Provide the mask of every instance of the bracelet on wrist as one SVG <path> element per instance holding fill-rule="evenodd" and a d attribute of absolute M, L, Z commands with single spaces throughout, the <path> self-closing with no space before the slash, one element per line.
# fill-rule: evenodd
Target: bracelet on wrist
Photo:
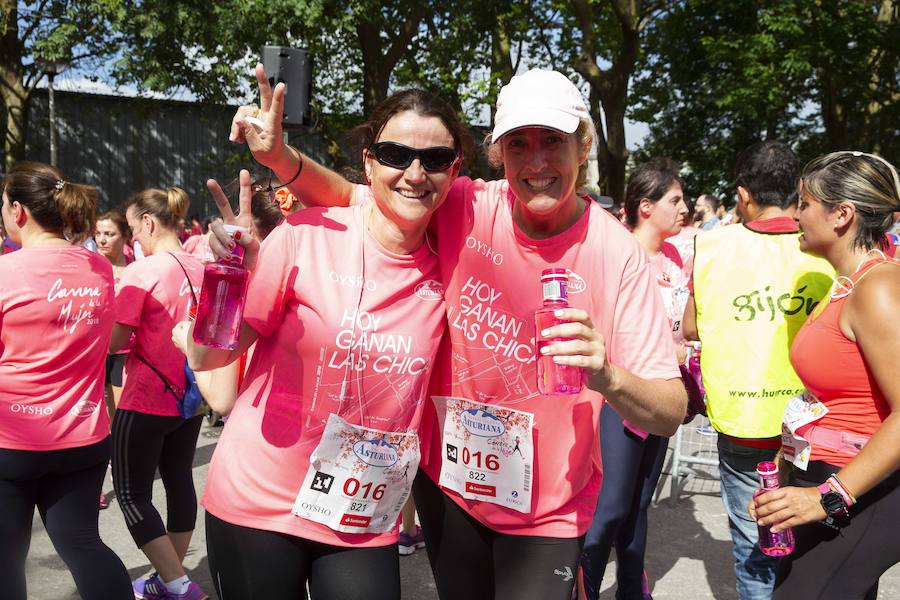
<path fill-rule="evenodd" d="M 828 478 L 827 482 L 832 489 L 839 494 L 840 494 L 848 508 L 857 503 L 856 498 L 846 489 L 841 481 L 836 475 L 832 475 Z"/>
<path fill-rule="evenodd" d="M 297 180 L 301 173 L 303 168 L 303 160 L 302 155 L 299 150 L 287 144 L 286 147 L 295 151 L 297 155 L 298 163 L 298 168 L 295 174 L 290 180 L 279 185 L 271 188 L 272 190 L 276 190 L 281 188 L 286 187 L 292 183 Z"/>

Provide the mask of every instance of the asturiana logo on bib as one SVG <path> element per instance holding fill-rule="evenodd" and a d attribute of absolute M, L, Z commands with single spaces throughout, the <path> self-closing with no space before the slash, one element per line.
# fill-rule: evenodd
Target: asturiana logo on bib
<path fill-rule="evenodd" d="M 398 461 L 398 453 L 396 447 L 387 441 L 380 439 L 372 439 L 356 442 L 353 447 L 353 450 L 357 457 L 365 463 L 371 466 L 380 467 L 388 467 L 394 464 Z"/>
<path fill-rule="evenodd" d="M 87 400 L 81 400 L 74 405 L 69 411 L 72 416 L 77 417 L 86 417 L 92 415 L 97 409 L 99 405 L 98 403 Z"/>
<path fill-rule="evenodd" d="M 584 279 L 579 275 L 573 271 L 569 270 L 568 275 L 569 277 L 567 291 L 570 294 L 575 294 L 583 292 L 587 287 Z"/>
<path fill-rule="evenodd" d="M 473 408 L 465 411 L 460 415 L 461 423 L 465 429 L 474 435 L 487 438 L 497 437 L 505 433 L 505 427 L 498 417 L 486 411 Z"/>
<path fill-rule="evenodd" d="M 436 301 L 443 299 L 444 292 L 444 288 L 442 284 L 435 280 L 426 280 L 417 285 L 415 289 L 415 294 L 423 300 Z"/>

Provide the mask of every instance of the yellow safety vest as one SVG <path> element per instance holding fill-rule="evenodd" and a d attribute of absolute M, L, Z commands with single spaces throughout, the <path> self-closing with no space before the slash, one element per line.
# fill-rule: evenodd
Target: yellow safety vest
<path fill-rule="evenodd" d="M 701 233 L 696 237 L 693 270 L 694 297 L 697 311 L 697 330 L 702 343 L 701 364 L 710 422 L 717 431 L 737 438 L 768 438 L 780 435 L 782 418 L 787 401 L 804 387 L 790 364 L 789 350 L 796 333 L 817 304 L 829 291 L 834 275 L 832 267 L 824 260 L 802 253 L 799 249 L 797 233 L 763 233 L 751 230 L 744 225 L 735 225 Z"/>

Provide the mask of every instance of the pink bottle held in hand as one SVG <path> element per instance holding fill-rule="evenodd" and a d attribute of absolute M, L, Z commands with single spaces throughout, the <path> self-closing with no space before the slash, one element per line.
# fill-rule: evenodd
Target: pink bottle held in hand
<path fill-rule="evenodd" d="M 780 557 L 793 553 L 795 545 L 794 536 L 792 529 L 786 529 L 777 533 L 773 533 L 768 525 L 758 525 L 759 546 L 761 551 L 768 556 Z M 778 472 L 778 466 L 773 462 L 758 462 L 757 473 L 760 478 L 761 488 L 754 493 L 754 497 L 779 487 Z"/>
<path fill-rule="evenodd" d="M 535 312 L 535 322 L 537 346 L 537 366 L 538 388 L 541 393 L 551 395 L 569 395 L 578 394 L 584 386 L 584 371 L 580 367 L 556 364 L 551 356 L 543 356 L 540 352 L 541 348 L 560 341 L 566 341 L 566 338 L 544 338 L 540 336 L 540 331 L 564 322 L 553 315 L 555 311 L 569 307 L 567 298 L 568 270 L 563 268 L 544 269 L 541 276 L 543 295 L 543 307 Z"/>
<path fill-rule="evenodd" d="M 240 333 L 249 274 L 243 266 L 244 247 L 239 244 L 235 244 L 230 257 L 206 264 L 193 334 L 195 343 L 215 348 L 232 350 L 237 347 Z M 242 235 L 249 235 L 247 228 L 231 225 L 223 226 L 233 236 L 235 232 L 240 231 Z"/>

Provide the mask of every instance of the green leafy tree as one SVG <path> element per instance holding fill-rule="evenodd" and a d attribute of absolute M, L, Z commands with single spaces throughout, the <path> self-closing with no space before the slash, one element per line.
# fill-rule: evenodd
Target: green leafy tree
<path fill-rule="evenodd" d="M 118 0 L 43 0 L 28 2 L 13 0 L 0 0 L 0 97 L 6 109 L 4 145 L 6 169 L 24 157 L 29 99 L 44 75 L 42 64 L 51 61 L 64 61 L 72 68 L 95 69 L 117 49 L 118 40 L 109 23 L 118 4 Z"/>
<path fill-rule="evenodd" d="M 770 0 L 766 2 L 711 0 L 676 3 L 648 29 L 645 44 L 648 61 L 635 82 L 631 117 L 650 123 L 650 136 L 638 153 L 638 159 L 663 154 L 683 161 L 688 168 L 688 186 L 692 193 L 733 193 L 731 173 L 736 155 L 747 146 L 762 139 L 781 139 L 794 145 L 803 160 L 831 150 L 852 148 L 880 152 L 893 161 L 897 159 L 898 121 L 898 67 L 897 30 L 897 9 L 888 1 Z"/>

